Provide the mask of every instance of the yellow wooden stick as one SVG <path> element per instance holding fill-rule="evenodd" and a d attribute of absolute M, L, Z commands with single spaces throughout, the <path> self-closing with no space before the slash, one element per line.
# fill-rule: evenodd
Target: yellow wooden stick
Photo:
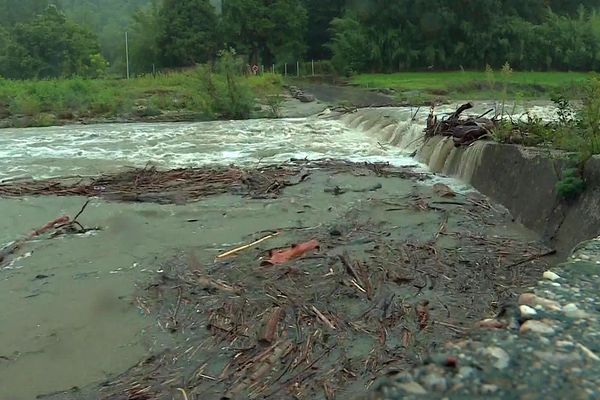
<path fill-rule="evenodd" d="M 273 238 L 279 235 L 281 233 L 279 232 L 272 234 L 262 238 L 252 243 L 233 249 L 217 256 L 217 259 L 220 259 L 228 257 L 236 254 L 242 251 L 252 247 L 265 241 Z"/>

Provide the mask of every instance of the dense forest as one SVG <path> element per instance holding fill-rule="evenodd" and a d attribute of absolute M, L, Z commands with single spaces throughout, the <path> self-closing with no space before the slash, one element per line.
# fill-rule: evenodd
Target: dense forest
<path fill-rule="evenodd" d="M 0 76 L 16 79 L 78 76 L 95 77 L 107 74 L 122 76 L 125 70 L 125 32 L 128 32 L 131 67 L 134 74 L 149 72 L 156 68 L 172 68 L 185 67 L 214 60 L 220 49 L 233 49 L 249 63 L 275 64 L 290 63 L 303 59 L 330 60 L 339 73 L 427 70 L 484 69 L 488 64 L 495 68 L 508 62 L 517 70 L 571 70 L 588 71 L 600 68 L 600 0 L 327 0 L 0 0 Z"/>

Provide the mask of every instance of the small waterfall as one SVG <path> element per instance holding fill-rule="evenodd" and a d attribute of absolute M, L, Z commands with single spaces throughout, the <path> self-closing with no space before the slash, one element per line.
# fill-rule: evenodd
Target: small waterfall
<path fill-rule="evenodd" d="M 429 162 L 438 143 L 442 141 L 443 137 L 439 136 L 435 136 L 427 140 L 418 151 L 417 156 L 418 160 L 424 164 L 429 165 Z"/>
<path fill-rule="evenodd" d="M 455 176 L 457 173 L 464 153 L 464 149 L 453 147 L 448 156 L 441 172 L 445 175 L 450 176 Z"/>
<path fill-rule="evenodd" d="M 359 125 L 361 121 L 364 117 L 362 114 L 358 113 L 349 113 L 344 115 L 339 119 L 343 122 L 343 123 L 349 127 L 354 128 Z"/>
<path fill-rule="evenodd" d="M 367 118 L 363 115 L 358 115 L 353 119 L 352 119 L 348 126 L 353 129 L 357 129 L 360 124 Z"/>
<path fill-rule="evenodd" d="M 351 114 L 344 115 L 340 118 L 343 123 L 350 128 L 359 130 L 372 137 L 376 138 L 382 143 L 398 147 L 408 153 L 411 153 L 421 148 L 424 143 L 424 125 L 422 121 L 412 121 L 413 113 L 405 110 L 391 109 L 393 110 L 379 109 L 363 109 Z"/>
<path fill-rule="evenodd" d="M 400 121 L 394 134 L 395 145 L 410 152 L 417 150 L 424 144 L 424 128 L 421 124 L 410 121 Z"/>
<path fill-rule="evenodd" d="M 438 142 L 433 151 L 429 160 L 428 164 L 430 168 L 433 172 L 438 173 L 442 172 L 449 156 L 455 147 L 452 138 L 448 137 L 444 137 L 443 139 Z"/>
<path fill-rule="evenodd" d="M 390 143 L 391 140 L 397 128 L 396 124 L 391 124 L 382 128 L 378 132 L 373 129 L 372 128 L 369 132 L 370 136 L 375 136 L 379 137 L 382 142 L 386 143 Z"/>
<path fill-rule="evenodd" d="M 463 151 L 464 153 L 461 157 L 456 176 L 465 182 L 471 182 L 474 173 L 476 169 L 480 164 L 483 151 L 487 143 L 480 141 L 475 142 Z"/>

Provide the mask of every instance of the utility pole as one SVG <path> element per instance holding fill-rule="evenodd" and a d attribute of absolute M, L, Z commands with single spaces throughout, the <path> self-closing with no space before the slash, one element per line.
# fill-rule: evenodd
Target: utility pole
<path fill-rule="evenodd" d="M 130 77 L 130 72 L 129 57 L 128 38 L 128 32 L 125 32 L 125 40 L 126 58 L 127 74 L 127 78 L 129 81 Z"/>

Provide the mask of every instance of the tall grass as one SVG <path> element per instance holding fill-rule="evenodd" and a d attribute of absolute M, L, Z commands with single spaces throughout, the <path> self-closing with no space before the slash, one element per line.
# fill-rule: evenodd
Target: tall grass
<path fill-rule="evenodd" d="M 210 118 L 229 117 L 227 109 L 216 105 L 215 101 L 220 98 L 220 92 L 213 97 L 205 90 L 206 70 L 200 68 L 190 71 L 142 77 L 129 80 L 119 79 L 84 79 L 80 78 L 34 81 L 16 81 L 0 79 L 0 118 L 11 120 L 27 120 L 27 124 L 34 126 L 47 125 L 58 119 L 65 120 L 80 118 L 140 117 L 178 111 L 196 113 L 199 118 Z M 281 89 L 282 81 L 278 76 L 266 74 L 262 76 L 245 77 L 241 76 L 236 78 L 241 89 L 250 94 L 250 99 L 261 98 L 267 94 L 277 92 Z M 228 80 L 224 74 L 215 73 L 210 75 L 220 88 Z"/>

